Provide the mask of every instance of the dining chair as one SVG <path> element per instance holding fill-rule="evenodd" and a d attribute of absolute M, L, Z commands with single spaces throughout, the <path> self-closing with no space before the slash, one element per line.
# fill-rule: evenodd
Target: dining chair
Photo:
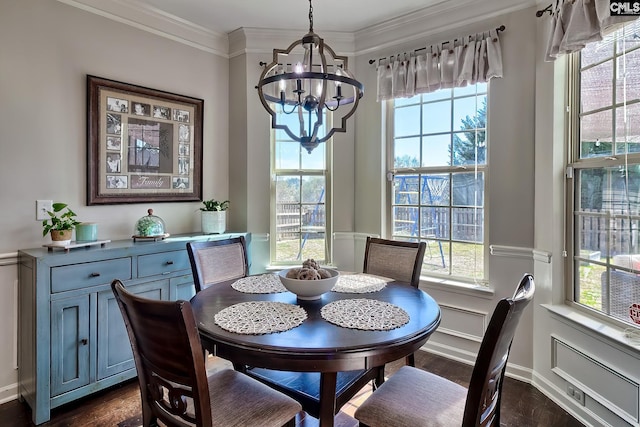
<path fill-rule="evenodd" d="M 512 342 L 523 311 L 533 298 L 535 288 L 533 276 L 525 274 L 512 297 L 499 300 L 483 337 L 471 377 L 468 389 L 444 378 L 414 367 L 403 366 L 381 386 L 356 410 L 355 415 L 361 426 L 375 427 L 416 426 L 454 426 L 458 427 L 485 426 L 500 426 L 500 407 L 503 379 Z"/>
<path fill-rule="evenodd" d="M 187 243 L 187 250 L 191 266 L 194 279 L 195 291 L 198 292 L 214 284 L 233 279 L 238 279 L 248 275 L 248 262 L 246 244 L 243 236 L 227 239 Z"/>
<path fill-rule="evenodd" d="M 372 237 L 368 236 L 366 241 L 363 272 L 370 274 L 391 278 L 398 281 L 407 283 L 414 287 L 418 287 L 420 278 L 420 274 L 426 248 L 426 242 L 412 242 L 392 240 Z"/>
<path fill-rule="evenodd" d="M 368 236 L 366 241 L 364 261 L 363 273 L 367 273 L 390 278 L 402 282 L 407 283 L 416 288 L 419 286 L 420 275 L 426 248 L 426 242 L 412 242 L 391 240 L 372 237 Z M 405 357 L 406 365 L 415 366 L 415 357 L 413 353 Z"/>
<path fill-rule="evenodd" d="M 159 420 L 163 425 L 174 426 L 222 427 L 239 426 L 295 426 L 295 418 L 302 408 L 298 402 L 234 370 L 224 369 L 207 376 L 201 342 L 190 303 L 186 301 L 162 301 L 143 298 L 128 292 L 119 279 L 110 284 L 123 317 L 132 348 L 140 386 L 144 427 L 156 426 Z"/>

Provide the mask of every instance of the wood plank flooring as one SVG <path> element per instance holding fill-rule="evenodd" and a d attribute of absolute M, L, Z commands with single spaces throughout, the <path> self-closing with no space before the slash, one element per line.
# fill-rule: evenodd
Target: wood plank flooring
<path fill-rule="evenodd" d="M 133 380 L 81 400 L 53 410 L 50 421 L 40 425 L 44 427 L 139 427 L 141 418 L 140 395 L 137 381 Z M 501 426 L 534 427 L 585 427 L 531 385 L 507 377 L 503 386 L 501 413 Z M 466 387 L 473 367 L 422 351 L 416 354 L 416 366 L 445 377 Z M 0 405 L 0 427 L 33 427 L 30 408 L 24 403 L 15 400 L 10 402 Z M 358 424 L 351 416 L 372 390 L 367 386 L 343 408 L 341 412 L 336 418 L 336 427 L 352 427 Z M 317 427 L 317 420 L 302 413 L 298 416 L 297 427 Z M 404 364 L 403 360 L 387 365 L 387 375 L 391 374 Z"/>

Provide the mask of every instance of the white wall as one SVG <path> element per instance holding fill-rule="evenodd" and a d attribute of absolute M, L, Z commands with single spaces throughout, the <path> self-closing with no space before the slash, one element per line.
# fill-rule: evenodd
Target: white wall
<path fill-rule="evenodd" d="M 0 181 L 4 182 L 0 194 L 2 236 L 0 240 L 0 254 L 12 254 L 19 249 L 39 246 L 47 242 L 41 235 L 42 227 L 35 219 L 35 199 L 49 199 L 68 203 L 82 220 L 99 222 L 99 239 L 130 239 L 135 222 L 151 208 L 165 220 L 168 232 L 173 234 L 200 231 L 199 203 L 181 203 L 86 206 L 86 75 L 90 74 L 204 99 L 204 161 L 203 186 L 205 197 L 227 198 L 228 194 L 229 164 L 228 153 L 228 59 L 157 36 L 56 1 L 26 0 L 3 0 L 0 4 L 0 132 Z M 15 398 L 15 384 L 13 328 L 4 327 L 0 337 L 0 402 L 7 398 Z M 0 290 L 3 296 L 0 306 L 0 323 L 14 326 L 14 282 L 17 276 L 14 257 L 7 266 L 0 266 Z"/>

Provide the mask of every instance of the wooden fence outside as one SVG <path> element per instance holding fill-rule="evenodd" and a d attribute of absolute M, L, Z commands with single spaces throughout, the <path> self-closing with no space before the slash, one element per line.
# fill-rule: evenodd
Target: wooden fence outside
<path fill-rule="evenodd" d="M 611 256 L 622 254 L 637 254 L 639 249 L 638 242 L 638 232 L 640 224 L 640 220 L 635 217 L 624 216 L 624 211 L 614 211 L 611 216 L 593 215 L 589 215 L 589 212 L 594 212 L 601 213 L 600 211 L 592 210 L 583 210 L 577 217 L 579 231 L 580 247 L 583 256 L 588 257 L 594 257 L 589 254 L 599 252 L 601 257 Z M 590 253 L 585 255 L 584 251 Z"/>

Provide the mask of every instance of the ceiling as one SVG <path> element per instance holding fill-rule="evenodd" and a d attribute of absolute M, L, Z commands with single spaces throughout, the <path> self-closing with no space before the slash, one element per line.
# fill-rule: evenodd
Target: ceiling
<path fill-rule="evenodd" d="M 157 12 L 169 14 L 210 30 L 222 33 L 228 33 L 241 27 L 299 30 L 307 30 L 309 26 L 308 14 L 309 8 L 309 0 L 134 0 L 139 4 Z M 464 6 L 486 2 L 489 0 L 315 0 L 313 7 L 314 30 L 319 33 L 325 31 L 335 31 L 354 32 L 391 19 L 433 7 L 445 2 L 449 4 L 456 2 Z"/>

